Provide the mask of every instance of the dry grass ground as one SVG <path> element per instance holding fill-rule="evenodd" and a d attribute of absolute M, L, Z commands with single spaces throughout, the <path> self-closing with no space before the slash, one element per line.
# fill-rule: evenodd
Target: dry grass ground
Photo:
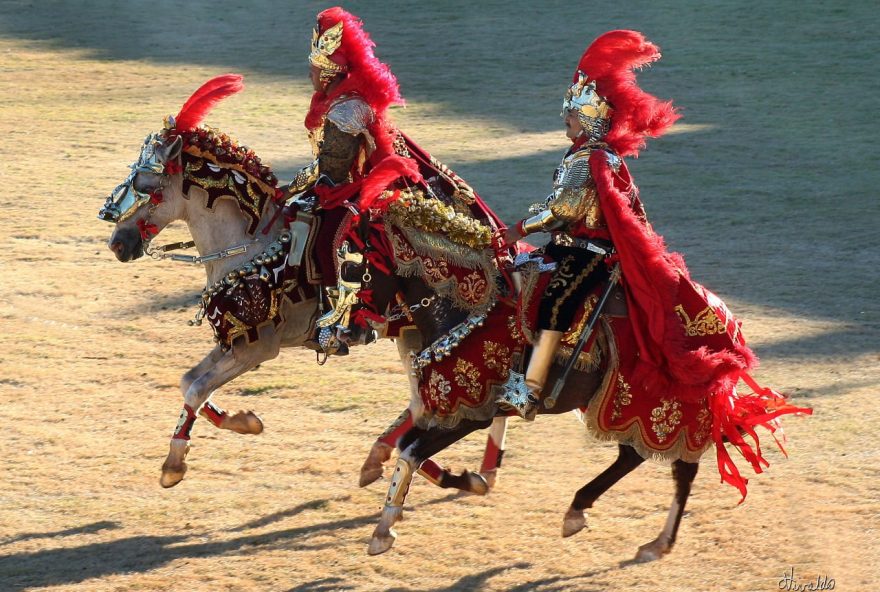
<path fill-rule="evenodd" d="M 685 251 L 695 275 L 728 300 L 764 362 L 759 377 L 815 409 L 814 418 L 787 420 L 790 460 L 770 449 L 771 470 L 751 480 L 749 498 L 739 507 L 735 490 L 721 485 L 711 458 L 702 467 L 674 553 L 653 565 L 625 563 L 660 530 L 672 492 L 668 468 L 649 463 L 604 496 L 589 516 L 590 529 L 567 541 L 559 538 L 562 515 L 574 491 L 613 460 L 614 447 L 589 441 L 570 415 L 512 426 L 500 485 L 489 498 L 457 497 L 417 480 L 395 550 L 373 559 L 364 553 L 387 482 L 358 490 L 356 473 L 373 439 L 404 406 L 405 386 L 390 343 L 378 344 L 319 368 L 307 352 L 289 351 L 216 395 L 221 405 L 260 411 L 268 428 L 260 437 L 241 437 L 197 422 L 188 478 L 173 490 L 161 490 L 156 479 L 181 402 L 178 377 L 210 347 L 209 329 L 185 326 L 204 278 L 197 269 L 147 261 L 119 265 L 104 245 L 111 227 L 94 219 L 105 194 L 123 178 L 142 140 L 206 78 L 230 69 L 246 74 L 247 90 L 220 107 L 208 120 L 254 147 L 287 178 L 308 156 L 301 123 L 308 97 L 303 61 L 317 3 L 167 2 L 123 6 L 112 2 L 3 2 L 0 6 L 0 449 L 5 475 L 0 490 L 0 590 L 419 590 L 776 590 L 783 573 L 793 567 L 801 584 L 821 574 L 835 579 L 837 590 L 876 590 L 880 530 L 877 265 L 877 160 L 867 143 L 876 137 L 876 37 L 850 24 L 877 25 L 874 10 L 792 2 L 742 9 L 720 3 L 675 3 L 675 10 L 645 1 L 575 10 L 570 3 L 549 3 L 536 14 L 531 3 L 353 3 L 400 79 L 410 106 L 394 115 L 404 129 L 470 180 L 508 221 L 543 192 L 564 145 L 556 116 L 563 84 L 585 43 L 605 28 L 641 27 L 666 50 L 662 64 L 642 76 L 647 87 L 682 104 L 688 125 L 651 147 L 633 166 L 651 216 L 673 247 Z M 477 464 L 484 436 L 473 437 L 441 456 L 457 468 Z"/>

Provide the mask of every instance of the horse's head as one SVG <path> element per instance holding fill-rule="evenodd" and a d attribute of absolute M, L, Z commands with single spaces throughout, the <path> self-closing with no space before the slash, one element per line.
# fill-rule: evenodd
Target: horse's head
<path fill-rule="evenodd" d="M 115 223 L 115 227 L 107 245 L 120 261 L 126 262 L 141 257 L 144 253 L 145 243 L 155 236 L 171 222 L 183 217 L 182 178 L 180 171 L 180 156 L 182 141 L 181 136 L 152 133 L 145 139 L 138 160 L 130 166 L 131 172 L 125 181 L 115 188 L 106 201 L 98 216 L 101 219 Z"/>

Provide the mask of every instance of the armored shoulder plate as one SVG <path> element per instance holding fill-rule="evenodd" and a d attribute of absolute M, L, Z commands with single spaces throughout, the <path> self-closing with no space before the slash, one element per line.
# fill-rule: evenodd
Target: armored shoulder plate
<path fill-rule="evenodd" d="M 369 105 L 361 98 L 355 96 L 351 97 L 345 97 L 334 103 L 327 113 L 327 120 L 331 122 L 343 132 L 353 135 L 357 135 L 367 133 L 369 124 L 370 126 L 374 120 L 374 115 Z"/>
<path fill-rule="evenodd" d="M 589 162 L 590 150 L 582 150 L 566 156 L 558 169 L 556 177 L 555 188 L 579 188 L 592 184 L 592 179 Z"/>
<path fill-rule="evenodd" d="M 622 159 L 618 155 L 613 152 L 609 150 L 605 150 L 606 159 L 610 168 L 616 173 L 618 172 L 620 168 L 622 163 Z"/>

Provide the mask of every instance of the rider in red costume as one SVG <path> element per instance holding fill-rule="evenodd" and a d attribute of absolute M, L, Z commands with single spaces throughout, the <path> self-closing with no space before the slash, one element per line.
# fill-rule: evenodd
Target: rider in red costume
<path fill-rule="evenodd" d="M 662 135 L 679 117 L 671 102 L 660 100 L 638 87 L 634 71 L 659 59 L 660 50 L 637 31 L 619 30 L 602 34 L 584 51 L 562 105 L 566 132 L 572 143 L 556 173 L 552 194 L 531 210 L 536 213 L 497 235 L 499 244 L 511 244 L 534 232 L 551 232 L 551 241 L 544 252 L 558 264 L 541 298 L 537 326 L 540 331 L 523 381 L 529 390 L 528 403 L 516 409 L 525 416 L 532 416 L 544 398 L 547 375 L 564 332 L 570 329 L 576 309 L 582 307 L 585 297 L 608 278 L 608 267 L 616 261 L 620 264 L 634 351 L 619 375 L 621 413 L 612 419 L 600 419 L 596 430 L 633 446 L 645 454 L 660 454 L 682 429 L 692 437 L 704 428 L 692 453 L 684 450 L 679 456 L 690 462 L 701 453 L 710 435 L 715 442 L 722 479 L 738 487 L 745 496 L 745 484 L 722 443 L 722 437 L 736 446 L 759 473 L 764 462 L 759 448 L 753 449 L 742 437 L 757 425 L 775 429 L 777 415 L 810 411 L 791 406 L 777 392 L 759 387 L 747 373 L 758 363 L 742 336 L 739 323 L 719 298 L 691 279 L 681 255 L 668 251 L 661 236 L 656 234 L 646 218 L 623 157 L 637 156 L 648 138 Z M 635 436 L 626 430 L 636 423 L 652 427 Z M 736 392 L 739 379 L 753 389 L 753 394 Z"/>
<path fill-rule="evenodd" d="M 372 51 L 375 45 L 356 16 L 337 6 L 318 13 L 310 56 L 310 78 L 315 90 L 305 122 L 315 157 L 313 162 L 299 171 L 292 182 L 282 189 L 282 198 L 292 199 L 298 210 L 316 214 L 319 226 L 314 248 L 319 269 L 311 272 L 310 279 L 328 288 L 337 286 L 337 251 L 339 234 L 351 212 L 345 203 L 358 204 L 362 190 L 369 186 L 368 178 L 384 160 L 385 171 L 406 172 L 442 200 L 470 211 L 473 216 L 495 228 L 499 226 L 497 219 L 467 184 L 451 170 L 428 154 L 396 128 L 387 113 L 390 106 L 403 104 L 396 78 L 387 65 L 377 59 Z M 329 299 L 331 307 L 336 308 L 335 294 Z M 345 344 L 335 343 L 343 353 Z"/>

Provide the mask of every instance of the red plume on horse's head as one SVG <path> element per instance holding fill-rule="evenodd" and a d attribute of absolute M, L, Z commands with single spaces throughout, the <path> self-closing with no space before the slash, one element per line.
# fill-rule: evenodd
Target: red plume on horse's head
<path fill-rule="evenodd" d="M 680 117 L 670 101 L 663 101 L 641 89 L 636 82 L 635 69 L 644 67 L 661 58 L 660 49 L 645 38 L 642 33 L 630 30 L 614 30 L 602 34 L 589 46 L 579 61 L 578 70 L 583 72 L 596 83 L 596 91 L 612 105 L 613 111 L 610 129 L 604 140 L 622 156 L 637 156 L 640 149 L 644 147 L 646 137 L 659 137 Z M 574 77 L 575 82 L 578 76 L 576 71 Z"/>
<path fill-rule="evenodd" d="M 242 76 L 238 74 L 223 74 L 209 80 L 193 93 L 183 106 L 175 119 L 175 128 L 178 133 L 194 130 L 199 125 L 210 110 L 218 103 L 225 98 L 242 90 L 244 86 Z"/>

